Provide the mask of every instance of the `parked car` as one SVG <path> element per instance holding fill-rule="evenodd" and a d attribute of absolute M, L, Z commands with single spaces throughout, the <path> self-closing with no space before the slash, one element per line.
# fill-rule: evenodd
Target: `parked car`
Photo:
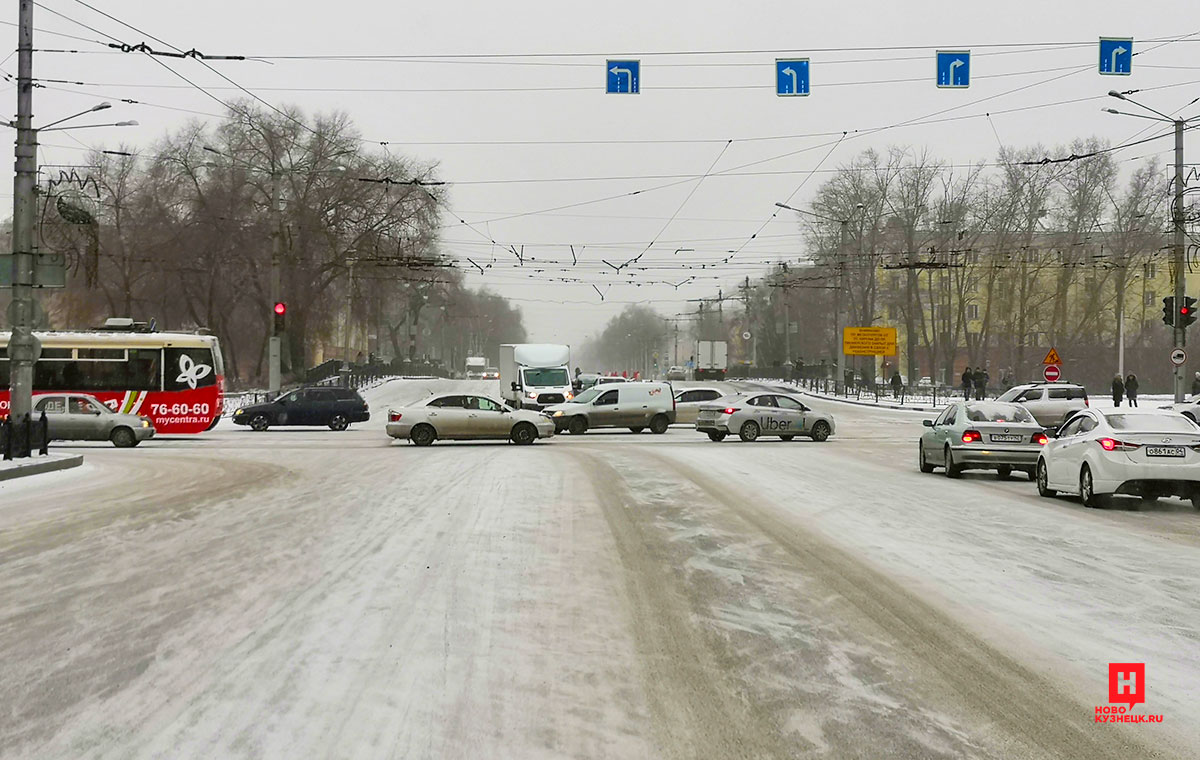
<path fill-rule="evenodd" d="M 920 436 L 918 463 L 921 472 L 928 473 L 941 466 L 948 477 L 957 478 L 965 469 L 994 469 L 1001 478 L 1007 478 L 1015 468 L 1022 470 L 1033 479 L 1036 462 L 1047 441 L 1047 436 L 1043 428 L 1025 408 L 1017 404 L 993 401 L 971 402 L 959 401 L 949 405 L 935 420 L 923 420 L 927 430 Z"/>
<path fill-rule="evenodd" d="M 367 403 L 356 391 L 344 388 L 322 387 L 300 388 L 282 395 L 270 402 L 242 407 L 235 412 L 232 419 L 235 424 L 248 425 L 252 430 L 262 432 L 274 425 L 285 426 L 326 426 L 335 431 L 345 430 L 352 423 L 367 421 L 370 417 Z"/>
<path fill-rule="evenodd" d="M 1014 386 L 996 398 L 995 401 L 1018 403 L 1025 407 L 1040 424 L 1049 427 L 1057 427 L 1078 411 L 1088 408 L 1089 404 L 1086 389 L 1081 385 L 1065 382 L 1053 383 L 1031 383 Z"/>
<path fill-rule="evenodd" d="M 1090 507 L 1103 507 L 1114 494 L 1127 494 L 1150 498 L 1173 496 L 1191 500 L 1192 506 L 1200 508 L 1200 425 L 1178 413 L 1163 410 L 1119 409 L 1101 411 L 1090 409 L 1072 416 L 1051 438 L 1036 464 L 1036 482 L 1040 496 L 1052 497 L 1061 492 L 1077 494 L 1084 505 Z"/>
<path fill-rule="evenodd" d="M 438 440 L 510 440 L 518 444 L 530 444 L 539 439 L 554 436 L 556 426 L 549 417 L 538 411 L 513 409 L 493 397 L 474 394 L 450 394 L 431 397 L 411 406 L 389 410 L 386 433 L 393 438 L 407 439 L 419 446 L 427 446 Z"/>
<path fill-rule="evenodd" d="M 547 407 L 544 411 L 551 415 L 559 431 L 566 430 L 575 435 L 584 434 L 589 428 L 612 427 L 628 427 L 631 432 L 638 433 L 648 427 L 655 434 L 665 433 L 676 417 L 674 397 L 671 386 L 666 383 L 638 381 L 628 383 L 622 377 L 620 385 L 603 382 L 584 391 L 568 402 Z"/>
<path fill-rule="evenodd" d="M 706 403 L 720 398 L 726 394 L 716 387 L 694 387 L 678 390 L 675 396 L 676 418 L 675 423 L 680 424 L 694 425 L 701 406 Z"/>
<path fill-rule="evenodd" d="M 682 381 L 687 379 L 687 371 L 684 367 L 678 366 L 670 366 L 667 372 L 667 381 Z"/>
<path fill-rule="evenodd" d="M 38 395 L 34 399 L 33 411 L 39 418 L 42 411 L 46 413 L 49 438 L 53 440 L 64 440 L 111 441 L 116 447 L 133 447 L 156 434 L 150 418 L 132 414 L 117 413 L 91 395 L 71 393 Z"/>

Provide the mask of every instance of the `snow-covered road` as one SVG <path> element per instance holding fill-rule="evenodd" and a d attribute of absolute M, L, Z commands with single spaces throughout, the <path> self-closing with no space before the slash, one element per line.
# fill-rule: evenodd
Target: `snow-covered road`
<path fill-rule="evenodd" d="M 960 482 L 916 472 L 915 445 L 923 414 L 814 402 L 838 415 L 839 435 L 827 442 L 713 443 L 683 427 L 661 435 L 598 432 L 522 446 L 444 442 L 425 450 L 388 440 L 382 432 L 385 409 L 436 389 L 488 390 L 488 383 L 394 382 L 369 393 L 374 419 L 345 433 L 282 429 L 260 434 L 226 425 L 195 439 L 157 439 L 132 451 L 87 446 L 84 468 L 0 486 L 0 756 L 46 758 L 340 757 L 453 758 L 667 757 L 1108 758 L 1197 756 L 1200 742 L 1192 714 L 1200 699 L 1200 514 L 1177 501 L 1093 512 L 1069 500 L 1040 500 L 1030 483 L 968 473 Z M 1146 662 L 1148 700 L 1137 712 L 1162 713 L 1164 723 L 1114 726 L 1093 723 L 1096 705 L 1106 705 L 1109 662 Z"/>

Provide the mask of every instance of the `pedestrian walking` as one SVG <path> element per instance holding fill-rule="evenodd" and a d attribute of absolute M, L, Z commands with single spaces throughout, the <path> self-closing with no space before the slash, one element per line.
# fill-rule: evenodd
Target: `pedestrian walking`
<path fill-rule="evenodd" d="M 1113 401 L 1115 407 L 1120 407 L 1125 389 L 1124 383 L 1120 374 L 1119 373 L 1114 376 L 1111 385 L 1111 390 Z"/>
<path fill-rule="evenodd" d="M 975 395 L 975 400 L 983 400 L 985 394 L 987 379 L 987 374 L 982 367 L 977 366 L 973 374 L 973 384 Z"/>
<path fill-rule="evenodd" d="M 1194 376 L 1192 383 L 1191 390 L 1192 395 L 1200 395 L 1200 371 L 1197 371 Z"/>
<path fill-rule="evenodd" d="M 1135 374 L 1130 373 L 1125 380 L 1125 392 L 1129 407 L 1138 407 L 1137 398 L 1139 383 Z"/>
<path fill-rule="evenodd" d="M 969 365 L 964 370 L 962 374 L 961 382 L 964 394 L 964 400 L 970 400 L 971 398 L 973 385 L 973 379 L 974 375 Z"/>
<path fill-rule="evenodd" d="M 903 380 L 897 369 L 891 377 L 890 381 L 893 391 L 894 397 L 899 398 L 903 384 Z"/>

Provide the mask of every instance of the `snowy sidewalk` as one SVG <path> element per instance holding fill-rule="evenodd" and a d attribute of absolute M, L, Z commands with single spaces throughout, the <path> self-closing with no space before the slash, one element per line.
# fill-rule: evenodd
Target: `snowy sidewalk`
<path fill-rule="evenodd" d="M 49 454 L 45 456 L 37 456 L 24 459 L 0 460 L 0 482 L 22 477 L 69 469 L 83 465 L 83 455 Z"/>

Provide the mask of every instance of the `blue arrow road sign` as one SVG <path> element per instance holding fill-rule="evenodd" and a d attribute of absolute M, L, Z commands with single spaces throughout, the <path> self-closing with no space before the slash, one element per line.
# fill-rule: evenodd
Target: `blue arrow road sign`
<path fill-rule="evenodd" d="M 936 51 L 937 84 L 938 88 L 968 88 L 970 81 L 970 51 Z"/>
<path fill-rule="evenodd" d="M 1099 73 L 1103 75 L 1130 75 L 1132 67 L 1133 43 L 1133 38 L 1099 38 Z"/>
<path fill-rule="evenodd" d="M 775 67 L 777 96 L 809 96 L 809 59 L 805 58 L 799 59 L 777 59 Z"/>
<path fill-rule="evenodd" d="M 638 94 L 640 90 L 640 60 L 608 60 L 606 64 L 607 78 L 606 92 L 610 94 Z"/>

